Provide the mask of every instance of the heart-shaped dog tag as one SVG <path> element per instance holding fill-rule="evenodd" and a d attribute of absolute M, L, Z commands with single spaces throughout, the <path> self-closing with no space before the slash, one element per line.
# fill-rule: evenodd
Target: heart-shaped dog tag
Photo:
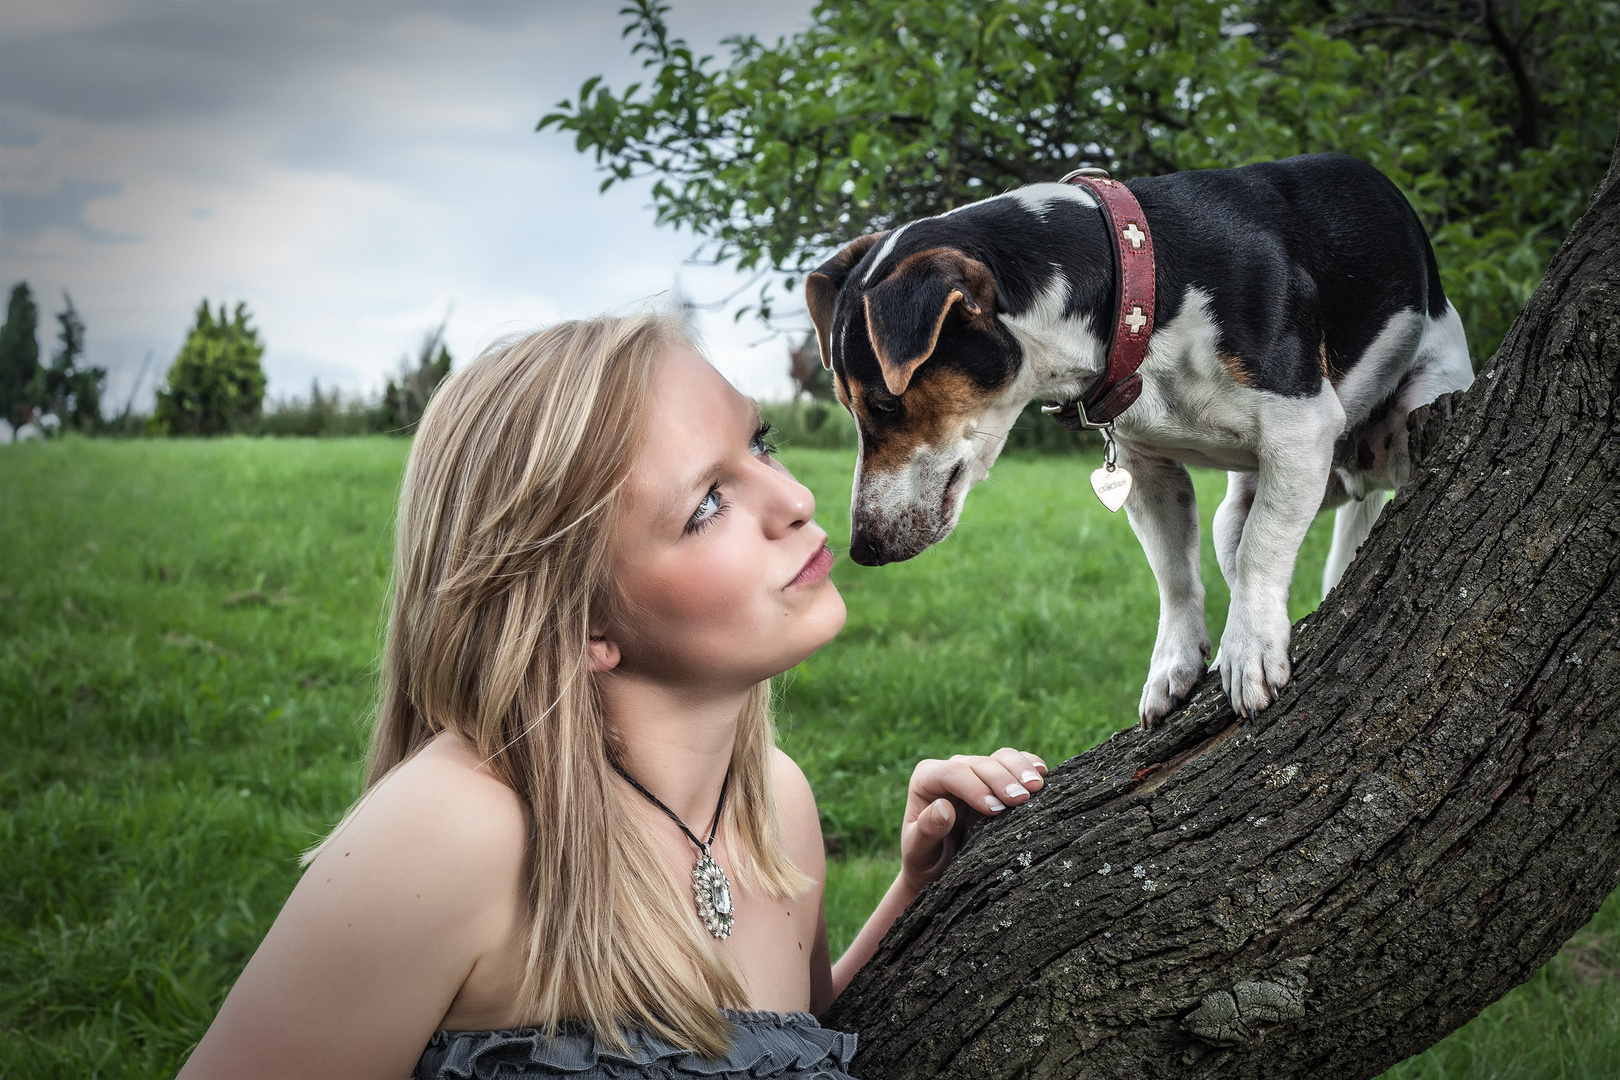
<path fill-rule="evenodd" d="M 1117 466 L 1111 469 L 1105 466 L 1092 470 L 1091 483 L 1098 498 L 1110 512 L 1116 512 L 1123 506 L 1129 495 L 1132 484 L 1131 474 L 1126 470 Z"/>

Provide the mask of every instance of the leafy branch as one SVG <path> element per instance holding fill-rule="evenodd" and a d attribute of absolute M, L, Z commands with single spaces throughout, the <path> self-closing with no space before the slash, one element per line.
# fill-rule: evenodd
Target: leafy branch
<path fill-rule="evenodd" d="M 818 5 L 806 30 L 771 44 L 746 35 L 724 39 L 725 57 L 699 56 L 670 27 L 665 3 L 635 0 L 623 9 L 625 33 L 647 76 L 616 92 L 594 77 L 540 120 L 538 129 L 565 132 L 604 169 L 603 186 L 648 176 L 658 222 L 690 229 L 701 239 L 696 258 L 769 272 L 753 309 L 767 321 L 803 271 L 855 236 L 1092 164 L 1127 176 L 1236 165 L 1304 152 L 1343 151 L 1373 162 L 1405 190 L 1433 235 L 1448 293 L 1463 313 L 1477 357 L 1490 353 L 1604 170 L 1620 105 L 1620 1 L 1517 0 L 1504 17 L 1492 0 L 1276 0 L 1094 0 L 1086 4 L 1015 0 L 946 6 L 924 0 L 864 0 Z"/>

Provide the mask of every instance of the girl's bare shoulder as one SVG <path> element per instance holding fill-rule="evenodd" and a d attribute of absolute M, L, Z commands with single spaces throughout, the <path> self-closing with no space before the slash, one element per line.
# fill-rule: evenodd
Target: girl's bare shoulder
<path fill-rule="evenodd" d="M 368 835 L 385 844 L 407 846 L 461 869 L 510 872 L 514 880 L 521 871 L 528 833 L 527 813 L 520 797 L 495 775 L 476 748 L 452 732 L 443 732 L 374 788 L 342 834 Z"/>
<path fill-rule="evenodd" d="M 293 1060 L 310 1075 L 404 1074 L 436 1028 L 483 957 L 508 951 L 523 910 L 522 871 L 527 831 L 523 807 L 515 794 L 491 774 L 470 747 L 442 736 L 378 784 L 318 851 L 185 1069 L 185 1075 L 274 1075 Z"/>
<path fill-rule="evenodd" d="M 311 865 L 299 892 L 317 885 L 311 899 L 345 908 L 357 904 L 398 913 L 384 922 L 416 933 L 454 927 L 449 936 L 477 949 L 487 944 L 483 937 L 503 933 L 519 896 L 527 841 L 526 811 L 519 797 L 490 771 L 474 748 L 451 733 L 443 733 L 369 791 L 346 821 L 330 836 Z"/>
<path fill-rule="evenodd" d="M 818 810 L 812 789 L 802 770 L 793 759 L 780 749 L 775 749 L 773 760 L 773 786 L 782 828 L 790 857 L 800 869 L 819 879 L 826 858 Z"/>

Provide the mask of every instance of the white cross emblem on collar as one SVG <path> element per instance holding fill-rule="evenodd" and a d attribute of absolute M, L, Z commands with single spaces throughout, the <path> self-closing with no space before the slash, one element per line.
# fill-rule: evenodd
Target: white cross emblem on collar
<path fill-rule="evenodd" d="M 1147 237 L 1137 226 L 1135 222 L 1129 222 L 1122 231 L 1122 236 L 1131 244 L 1133 249 L 1140 250 Z"/>
<path fill-rule="evenodd" d="M 1148 321 L 1140 305 L 1133 305 L 1130 312 L 1123 320 L 1133 335 L 1140 333 L 1142 328 Z"/>

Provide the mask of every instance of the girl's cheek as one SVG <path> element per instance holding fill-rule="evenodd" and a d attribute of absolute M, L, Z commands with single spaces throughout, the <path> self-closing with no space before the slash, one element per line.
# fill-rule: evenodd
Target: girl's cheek
<path fill-rule="evenodd" d="M 735 615 L 743 591 L 739 585 L 747 578 L 745 565 L 735 554 L 716 545 L 704 550 L 699 557 L 687 559 L 667 569 L 661 580 L 656 605 L 671 615 L 708 621 L 729 613 Z"/>

